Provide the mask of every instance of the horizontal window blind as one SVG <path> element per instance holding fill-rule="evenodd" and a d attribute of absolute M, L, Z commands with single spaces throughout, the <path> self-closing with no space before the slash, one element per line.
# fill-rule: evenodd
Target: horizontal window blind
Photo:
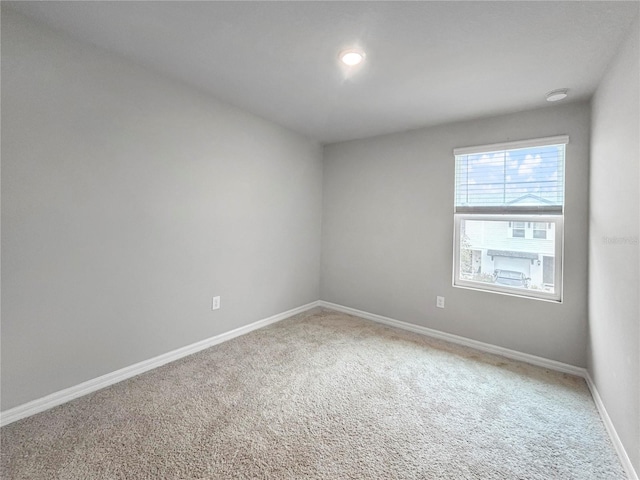
<path fill-rule="evenodd" d="M 507 213 L 530 214 L 562 214 L 564 201 L 564 176 L 565 146 L 568 142 L 568 136 L 559 136 L 524 141 L 455 149 L 455 212 L 460 213 L 485 213 L 494 214 Z"/>

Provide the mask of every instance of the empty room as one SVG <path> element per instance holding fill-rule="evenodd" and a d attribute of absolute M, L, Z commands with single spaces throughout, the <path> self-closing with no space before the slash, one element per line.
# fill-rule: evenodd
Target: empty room
<path fill-rule="evenodd" d="M 1 314 L 0 479 L 515 479 L 638 480 L 640 462 L 640 2 L 636 1 L 227 1 L 1 1 Z"/>

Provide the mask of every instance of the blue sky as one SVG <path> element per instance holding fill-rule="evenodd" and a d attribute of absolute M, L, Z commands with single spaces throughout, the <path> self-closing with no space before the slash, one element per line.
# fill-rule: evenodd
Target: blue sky
<path fill-rule="evenodd" d="M 515 150 L 456 156 L 457 196 L 457 205 L 475 205 L 496 206 L 508 204 L 528 194 L 525 201 L 517 202 L 521 205 L 537 204 L 541 205 L 550 204 L 561 205 L 563 200 L 564 145 L 536 147 Z M 535 201 L 536 196 L 548 201 Z M 468 183 L 468 190 L 464 185 Z"/>

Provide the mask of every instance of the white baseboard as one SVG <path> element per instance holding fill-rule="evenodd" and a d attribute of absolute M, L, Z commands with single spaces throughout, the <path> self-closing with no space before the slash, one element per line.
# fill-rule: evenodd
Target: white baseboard
<path fill-rule="evenodd" d="M 629 480 L 640 480 L 613 425 L 592 379 L 587 370 L 583 368 L 544 358 L 516 351 L 451 334 L 367 312 L 320 300 L 319 306 L 349 314 L 380 323 L 469 347 L 485 352 L 502 356 L 559 372 L 571 374 L 584 378 L 589 388 L 600 415 Z"/>
<path fill-rule="evenodd" d="M 507 358 L 520 361 L 552 370 L 584 377 L 586 370 L 583 368 L 544 358 L 516 351 L 452 334 L 405 322 L 343 306 L 323 301 L 319 301 L 320 306 L 374 321 L 380 323 L 421 334 L 431 337 L 476 349 L 485 352 L 500 355 Z"/>
<path fill-rule="evenodd" d="M 15 407 L 0 413 L 0 427 L 54 407 L 132 377 L 202 350 L 282 320 L 320 305 L 316 301 L 272 316 L 247 325 L 186 346 L 135 364 L 104 375 Z"/>
<path fill-rule="evenodd" d="M 176 360 L 221 343 L 319 306 L 349 314 L 380 323 L 484 351 L 552 370 L 579 376 L 585 379 L 604 424 L 629 479 L 640 480 L 632 464 L 609 416 L 593 381 L 586 369 L 505 348 L 390 318 L 340 305 L 324 301 L 316 301 L 215 336 L 138 363 L 40 398 L 0 413 L 0 427 L 54 407 Z"/>
<path fill-rule="evenodd" d="M 593 380 L 587 370 L 584 377 L 590 390 L 596 406 L 607 431 L 616 451 L 627 474 L 628 480 L 639 480 L 638 474 L 635 470 L 627 453 L 621 441 L 604 405 Z"/>

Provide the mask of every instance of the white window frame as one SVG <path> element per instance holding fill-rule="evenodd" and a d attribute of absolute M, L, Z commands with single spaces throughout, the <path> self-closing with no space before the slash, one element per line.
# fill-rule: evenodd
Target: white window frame
<path fill-rule="evenodd" d="M 518 222 L 510 220 L 511 224 L 511 238 L 526 238 L 526 222 Z M 522 230 L 522 236 L 518 235 L 516 236 L 514 232 L 515 230 L 519 230 L 518 231 Z M 514 225 L 517 223 L 522 223 L 522 228 L 519 228 L 521 227 Z"/>
<path fill-rule="evenodd" d="M 457 207 L 454 199 L 453 287 L 456 287 L 533 299 L 562 303 L 563 297 L 562 290 L 564 266 L 563 261 L 564 237 L 564 206 L 518 208 L 504 207 Z M 540 290 L 504 286 L 499 284 L 468 280 L 460 277 L 460 228 L 462 220 L 517 222 L 525 222 L 525 233 L 528 222 L 553 223 L 555 227 L 554 250 L 555 261 L 554 270 L 554 289 L 553 293 Z M 570 140 L 566 135 L 472 147 L 454 148 L 454 157 L 460 155 L 473 155 L 483 153 L 526 148 L 568 144 Z M 563 188 L 566 188 L 566 176 L 563 180 Z M 509 228 L 509 234 L 513 237 L 513 230 Z M 566 146 L 564 162 L 566 166 Z M 549 239 L 549 230 L 547 230 L 547 239 Z"/>
<path fill-rule="evenodd" d="M 548 235 L 548 222 L 539 222 L 534 221 L 533 223 L 532 221 L 532 238 L 535 239 L 547 239 Z M 544 232 L 544 237 L 536 237 L 536 232 Z M 536 223 L 542 223 L 544 226 L 541 228 L 536 228 Z"/>
<path fill-rule="evenodd" d="M 505 215 L 454 214 L 454 247 L 453 286 L 475 290 L 491 292 L 558 302 L 562 302 L 562 283 L 561 279 L 563 268 L 563 243 L 564 219 L 562 215 Z M 554 271 L 554 293 L 538 290 L 528 289 L 524 290 L 516 287 L 500 286 L 502 285 L 475 281 L 460 278 L 460 226 L 462 220 L 514 222 L 512 221 L 532 221 L 532 217 L 541 221 L 555 224 L 555 233 L 554 254 L 556 267 Z"/>

